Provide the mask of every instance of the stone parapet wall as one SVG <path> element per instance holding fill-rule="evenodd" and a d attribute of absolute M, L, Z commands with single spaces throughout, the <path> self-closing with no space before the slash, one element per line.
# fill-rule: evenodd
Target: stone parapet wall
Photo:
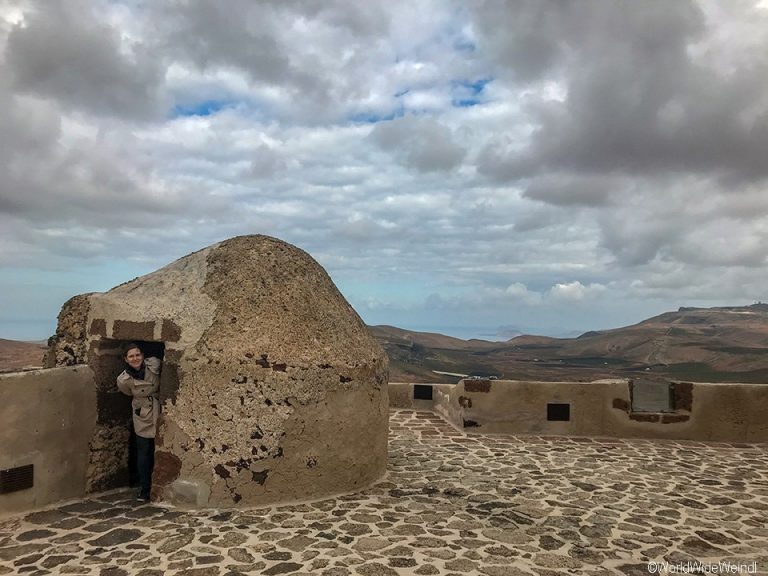
<path fill-rule="evenodd" d="M 414 383 L 390 383 L 391 408 L 431 409 L 459 428 L 469 433 L 582 436 L 628 438 L 658 438 L 706 441 L 759 443 L 768 442 L 768 421 L 764 416 L 768 410 L 768 385 L 670 382 L 670 408 L 662 412 L 641 412 L 633 409 L 633 382 L 626 380 L 603 380 L 592 382 L 553 382 L 478 380 L 464 380 L 455 385 L 433 385 L 432 401 L 413 400 Z M 568 420 L 548 420 L 548 405 L 567 405 Z"/>
<path fill-rule="evenodd" d="M 96 395 L 92 371 L 86 366 L 68 367 L 0 375 L 0 471 L 33 465 L 33 486 L 29 488 L 0 495 L 0 514 L 28 510 L 59 501 L 83 496 L 86 491 L 86 477 L 89 461 L 89 443 L 92 439 L 97 417 Z"/>

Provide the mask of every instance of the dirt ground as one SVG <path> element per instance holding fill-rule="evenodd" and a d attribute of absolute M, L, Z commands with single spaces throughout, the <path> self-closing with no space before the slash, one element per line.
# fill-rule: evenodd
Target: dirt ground
<path fill-rule="evenodd" d="M 46 349 L 45 343 L 41 342 L 24 342 L 2 339 L 0 339 L 0 373 L 5 372 L 17 371 L 34 367 L 42 367 L 44 354 Z"/>

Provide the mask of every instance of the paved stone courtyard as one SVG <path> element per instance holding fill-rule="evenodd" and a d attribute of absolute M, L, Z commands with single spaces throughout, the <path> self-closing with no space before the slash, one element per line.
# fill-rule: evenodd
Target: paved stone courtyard
<path fill-rule="evenodd" d="M 729 561 L 754 573 L 768 574 L 768 453 L 765 446 L 662 441 L 486 436 L 461 434 L 431 412 L 391 411 L 389 472 L 387 478 L 364 492 L 314 502 L 243 511 L 208 510 L 191 512 L 135 503 L 126 490 L 18 517 L 0 519 L 0 574 L 82 574 L 113 576 L 277 574 L 343 576 L 484 574 L 488 576 L 578 574 L 648 575 L 665 562 L 682 567 Z"/>

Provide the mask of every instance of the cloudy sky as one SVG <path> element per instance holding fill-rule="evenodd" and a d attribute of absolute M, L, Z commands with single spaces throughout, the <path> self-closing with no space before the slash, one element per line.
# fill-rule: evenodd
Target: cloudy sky
<path fill-rule="evenodd" d="M 318 259 L 366 322 L 469 337 L 506 338 L 518 331 L 555 335 L 626 325 L 679 306 L 746 304 L 768 300 L 768 1 L 485 1 L 255 1 L 0 0 L 0 337 L 37 340 L 52 334 L 60 305 L 73 294 L 108 289 L 221 239 L 260 232 L 294 243 Z"/>

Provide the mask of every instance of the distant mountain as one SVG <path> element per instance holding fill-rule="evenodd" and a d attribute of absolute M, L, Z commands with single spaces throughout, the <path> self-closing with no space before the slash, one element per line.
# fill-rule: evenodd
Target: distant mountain
<path fill-rule="evenodd" d="M 414 344 L 427 347 L 462 350 L 496 346 L 499 343 L 476 339 L 464 340 L 459 338 L 443 335 L 438 333 L 410 331 L 391 326 L 383 325 L 368 327 L 374 336 L 381 341 L 389 342 L 407 346 Z"/>
<path fill-rule="evenodd" d="M 0 339 L 0 373 L 5 372 L 17 371 L 42 366 L 43 356 L 47 347 L 44 342 L 24 342 L 4 339 Z"/>
<path fill-rule="evenodd" d="M 412 332 L 390 327 L 374 326 L 371 331 L 387 350 L 391 363 L 391 381 L 449 381 L 453 379 L 434 371 L 517 379 L 564 380 L 589 380 L 605 377 L 639 377 L 718 382 L 745 382 L 768 383 L 768 304 L 756 304 L 751 306 L 710 308 L 682 308 L 675 312 L 668 312 L 624 328 L 587 332 L 575 338 L 557 338 L 523 335 L 501 343 L 476 340 L 466 341 L 441 335 Z"/>
<path fill-rule="evenodd" d="M 587 332 L 575 338 L 554 338 L 531 335 L 518 336 L 505 342 L 460 339 L 435 333 L 415 332 L 389 326 L 373 326 L 369 329 L 385 349 L 390 359 L 390 380 L 394 382 L 457 382 L 461 374 L 517 379 L 584 381 L 607 377 L 656 378 L 696 381 L 768 383 L 768 304 L 756 304 L 752 306 L 708 308 L 680 308 L 623 328 Z M 41 366 L 46 343 L 31 343 L 0 339 L 0 373 Z"/>

